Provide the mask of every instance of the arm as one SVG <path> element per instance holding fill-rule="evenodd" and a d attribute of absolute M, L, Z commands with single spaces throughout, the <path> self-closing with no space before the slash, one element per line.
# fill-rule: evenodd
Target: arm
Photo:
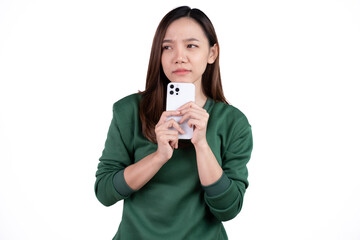
<path fill-rule="evenodd" d="M 222 168 L 224 173 L 218 181 L 208 186 L 203 186 L 205 193 L 205 200 L 211 211 L 219 220 L 226 221 L 235 217 L 240 211 L 242 207 L 244 195 L 248 184 L 248 173 L 246 165 L 250 158 L 253 145 L 251 128 L 244 116 L 242 121 L 237 122 L 233 129 L 232 134 L 227 141 L 229 144 L 222 154 Z"/>
<path fill-rule="evenodd" d="M 113 118 L 109 130 L 103 153 L 101 157 L 96 174 L 95 191 L 97 197 L 100 202 L 106 206 L 112 205 L 119 201 L 128 197 L 134 192 L 143 186 L 153 177 L 172 155 L 174 146 L 177 149 L 178 131 L 183 131 L 177 123 L 173 120 L 167 121 L 167 117 L 177 115 L 180 113 L 174 112 L 164 112 L 159 121 L 155 130 L 158 143 L 158 147 L 157 151 L 147 156 L 135 163 L 131 156 L 134 154 L 131 151 L 132 147 L 128 145 L 128 141 L 124 141 L 124 137 L 121 132 L 129 126 L 120 122 L 122 118 L 118 117 L 118 110 L 114 104 L 113 111 Z M 177 131 L 168 129 L 173 126 Z M 121 130 L 120 126 L 124 127 Z M 129 133 L 124 134 L 128 135 Z"/>
<path fill-rule="evenodd" d="M 172 111 L 164 111 L 158 123 L 155 128 L 155 130 L 158 146 L 157 151 L 149 155 L 136 163 L 129 166 L 125 169 L 124 174 L 124 178 L 128 185 L 131 189 L 138 190 L 146 184 L 160 169 L 171 157 L 173 153 L 173 149 L 178 147 L 178 132 L 184 133 L 179 124 L 173 119 L 167 120 L 168 116 L 175 116 L 180 114 L 180 112 Z M 173 127 L 177 130 L 168 130 Z"/>
<path fill-rule="evenodd" d="M 189 102 L 178 109 L 183 116 L 179 123 L 183 123 L 188 118 L 188 123 L 190 127 L 194 126 L 194 132 L 191 141 L 193 143 L 196 153 L 196 157 L 200 181 L 203 186 L 213 185 L 214 183 L 219 181 L 224 183 L 227 188 L 229 181 L 226 177 L 226 175 L 224 180 L 223 170 L 219 164 L 210 147 L 208 144 L 206 137 L 207 126 L 209 115 L 206 110 L 202 108 L 193 102 Z M 211 187 L 207 187 L 206 190 L 213 195 L 218 192 L 217 190 Z"/>
<path fill-rule="evenodd" d="M 207 124 L 209 115 L 206 111 L 195 104 L 190 102 L 178 109 L 184 115 L 180 122 L 181 123 L 188 119 L 188 124 L 195 127 L 192 142 L 195 148 L 198 170 L 200 181 L 205 191 L 205 200 L 211 211 L 219 220 L 224 221 L 234 218 L 240 211 L 242 206 L 245 190 L 248 184 L 247 179 L 247 170 L 246 165 L 250 158 L 252 147 L 252 139 L 251 128 L 245 116 L 239 111 L 234 112 L 235 115 L 233 124 L 229 125 L 230 130 L 228 135 L 224 136 L 225 140 L 221 158 L 222 167 L 218 162 L 207 142 L 206 136 Z"/>
<path fill-rule="evenodd" d="M 215 157 L 211 149 L 206 141 L 202 144 L 194 144 L 195 149 L 196 153 L 196 157 L 200 181 L 203 186 L 211 185 L 220 179 L 223 173 L 223 171 Z"/>
<path fill-rule="evenodd" d="M 108 132 L 106 140 L 104 149 L 101 156 L 99 160 L 98 168 L 96 172 L 95 191 L 96 196 L 101 203 L 106 206 L 110 206 L 119 201 L 128 197 L 128 194 L 121 194 L 115 187 L 114 180 L 118 180 L 122 176 L 121 174 L 125 168 L 133 163 L 132 154 L 130 150 L 129 151 L 130 147 L 126 145 L 119 127 L 124 123 L 120 123 L 120 119 L 118 115 L 119 111 L 118 105 L 114 104 L 113 107 L 113 116 Z M 126 189 L 127 185 L 122 185 L 122 189 Z"/>

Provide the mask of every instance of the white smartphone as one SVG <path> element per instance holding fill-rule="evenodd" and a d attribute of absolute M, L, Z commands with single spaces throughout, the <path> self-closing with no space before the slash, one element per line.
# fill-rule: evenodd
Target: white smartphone
<path fill-rule="evenodd" d="M 191 83 L 180 83 L 170 82 L 167 87 L 166 107 L 166 111 L 172 111 L 176 110 L 183 105 L 191 101 L 195 102 L 195 85 Z M 179 132 L 179 139 L 191 139 L 193 135 L 193 128 L 190 128 L 187 123 L 188 120 L 179 125 L 185 132 L 185 134 L 180 134 Z M 169 117 L 168 119 L 172 118 L 179 122 L 182 117 L 183 116 L 172 116 L 174 117 Z"/>

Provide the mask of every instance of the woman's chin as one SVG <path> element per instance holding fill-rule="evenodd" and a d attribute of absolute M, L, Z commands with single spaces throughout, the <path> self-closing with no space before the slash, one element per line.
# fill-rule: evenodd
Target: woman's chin
<path fill-rule="evenodd" d="M 178 78 L 174 79 L 168 79 L 172 82 L 181 83 L 194 83 L 194 80 L 189 79 L 185 78 Z"/>

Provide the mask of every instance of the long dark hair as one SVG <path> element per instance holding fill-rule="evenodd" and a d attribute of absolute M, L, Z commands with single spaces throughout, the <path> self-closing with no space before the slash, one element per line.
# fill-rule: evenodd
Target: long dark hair
<path fill-rule="evenodd" d="M 187 6 L 182 6 L 174 9 L 164 16 L 157 29 L 153 40 L 149 62 L 147 74 L 145 91 L 139 93 L 142 95 L 139 108 L 139 115 L 141 120 L 143 133 L 146 138 L 155 143 L 156 143 L 155 127 L 160 118 L 162 113 L 165 109 L 166 86 L 170 82 L 165 75 L 161 64 L 162 48 L 162 43 L 169 25 L 176 20 L 185 17 L 194 19 L 202 28 L 209 42 L 210 47 L 217 43 L 219 50 L 219 45 L 215 30 L 209 18 L 199 9 L 192 9 Z M 205 71 L 202 76 L 202 86 L 204 94 L 216 102 L 222 102 L 227 103 L 223 93 L 219 65 L 219 54 L 214 63 L 208 64 Z"/>

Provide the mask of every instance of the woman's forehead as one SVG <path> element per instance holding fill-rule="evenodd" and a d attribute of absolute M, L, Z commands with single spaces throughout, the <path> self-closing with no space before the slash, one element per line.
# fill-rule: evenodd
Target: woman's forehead
<path fill-rule="evenodd" d="M 204 39 L 205 38 L 206 40 L 206 37 L 201 27 L 194 19 L 186 17 L 184 17 L 176 20 L 170 24 L 167 30 L 165 35 L 164 40 L 168 40 L 175 41 L 182 40 L 182 41 L 190 39 L 196 39 L 200 41 Z"/>

